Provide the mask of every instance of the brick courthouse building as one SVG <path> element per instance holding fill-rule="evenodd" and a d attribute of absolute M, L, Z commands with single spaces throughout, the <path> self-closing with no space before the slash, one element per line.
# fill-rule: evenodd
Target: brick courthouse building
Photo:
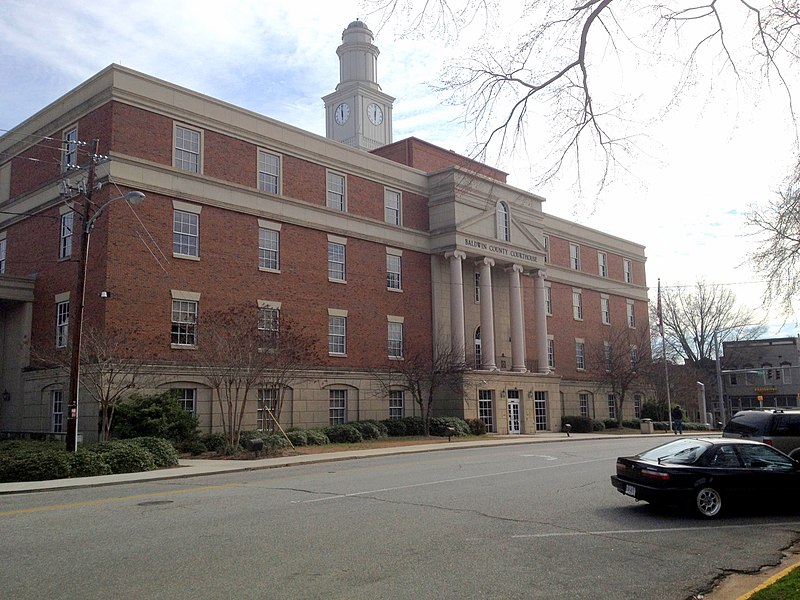
<path fill-rule="evenodd" d="M 83 195 L 63 194 L 65 181 L 74 188 L 86 180 L 88 171 L 67 166 L 87 163 L 88 148 L 79 142 L 98 140 L 100 153 L 110 157 L 98 165 L 91 200 L 97 207 L 134 189 L 146 193 L 146 200 L 135 208 L 122 200 L 107 206 L 93 226 L 88 259 L 84 325 L 119 329 L 159 381 L 148 392 L 174 388 L 207 432 L 219 425 L 219 409 L 203 380 L 191 367 L 192 350 L 203 343 L 203 314 L 241 304 L 299 323 L 318 336 L 322 359 L 289 390 L 281 418 L 283 427 L 323 426 L 335 422 L 414 415 L 417 408 L 401 394 L 382 395 L 370 372 L 402 358 L 404 345 L 458 348 L 471 367 L 463 397 L 444 399 L 438 412 L 485 420 L 493 432 L 529 433 L 559 429 L 562 414 L 610 417 L 608 397 L 586 374 L 586 345 L 603 340 L 614 325 L 648 331 L 648 311 L 644 247 L 544 213 L 544 198 L 507 185 L 505 173 L 415 138 L 392 141 L 392 97 L 383 92 L 375 79 L 378 51 L 368 28 L 357 20 L 346 28 L 339 50 L 340 84 L 325 100 L 326 138 L 117 65 L 110 66 L 0 137 L 0 431 L 64 431 L 69 381 L 62 371 L 31 369 L 32 357 L 44 350 L 68 351 L 75 306 Z M 97 434 L 94 412 L 81 397 L 80 432 L 89 440 Z M 259 403 L 254 394 L 245 420 L 254 429 Z M 634 417 L 634 401 L 626 402 L 625 417 Z"/>

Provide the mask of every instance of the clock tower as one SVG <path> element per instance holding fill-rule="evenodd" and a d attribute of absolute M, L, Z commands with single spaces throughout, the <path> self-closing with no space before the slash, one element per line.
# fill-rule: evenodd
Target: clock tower
<path fill-rule="evenodd" d="M 392 105 L 394 98 L 382 92 L 377 82 L 377 58 L 380 50 L 373 44 L 373 34 L 363 22 L 355 20 L 342 33 L 342 44 L 337 48 L 340 64 L 340 81 L 334 92 L 322 98 L 325 104 L 326 118 L 326 137 L 368 151 L 392 142 Z"/>

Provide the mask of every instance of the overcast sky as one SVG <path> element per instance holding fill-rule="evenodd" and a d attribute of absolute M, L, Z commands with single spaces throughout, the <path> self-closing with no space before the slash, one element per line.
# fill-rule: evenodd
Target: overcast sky
<path fill-rule="evenodd" d="M 438 74 L 449 57 L 462 55 L 473 41 L 464 35 L 459 41 L 400 39 L 392 25 L 378 31 L 379 19 L 356 0 L 313 3 L 292 1 L 112 0 L 96 3 L 67 0 L 0 0 L 0 135 L 114 62 L 321 135 L 325 135 L 323 96 L 335 90 L 339 75 L 336 49 L 346 26 L 358 17 L 373 29 L 379 49 L 378 78 L 383 91 L 395 97 L 393 116 L 395 141 L 412 135 L 460 153 L 467 153 L 472 136 L 459 120 L 460 110 L 434 91 Z M 796 155 L 794 131 L 787 118 L 785 93 L 736 89 L 732 92 L 701 89 L 659 121 L 638 125 L 648 133 L 623 172 L 599 196 L 590 185 L 580 195 L 567 179 L 535 187 L 528 156 L 510 155 L 494 165 L 510 172 L 509 183 L 544 196 L 546 212 L 646 245 L 648 282 L 653 301 L 658 278 L 664 286 L 691 285 L 699 279 L 731 286 L 741 304 L 760 308 L 765 286 L 745 263 L 752 239 L 744 235 L 743 214 L 750 205 L 770 197 L 780 186 Z M 664 82 L 645 69 L 629 71 L 625 75 L 644 100 L 661 100 Z M 771 335 L 797 335 L 796 315 L 787 320 L 770 310 Z M 507 0 L 507 17 L 516 22 L 519 1 Z M 529 148 L 539 141 L 528 139 Z"/>

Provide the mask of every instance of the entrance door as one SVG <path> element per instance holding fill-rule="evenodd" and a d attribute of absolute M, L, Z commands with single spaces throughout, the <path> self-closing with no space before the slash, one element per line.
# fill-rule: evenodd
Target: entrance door
<path fill-rule="evenodd" d="M 508 425 L 509 434 L 519 434 L 521 430 L 520 427 L 520 413 L 519 390 L 508 390 L 508 415 L 509 427 Z"/>

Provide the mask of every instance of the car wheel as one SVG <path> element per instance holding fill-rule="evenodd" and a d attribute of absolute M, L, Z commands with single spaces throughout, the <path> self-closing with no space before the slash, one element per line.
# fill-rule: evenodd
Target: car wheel
<path fill-rule="evenodd" d="M 695 493 L 695 509 L 703 518 L 713 518 L 718 516 L 722 509 L 722 498 L 719 492 L 714 487 L 703 487 L 697 489 Z"/>

